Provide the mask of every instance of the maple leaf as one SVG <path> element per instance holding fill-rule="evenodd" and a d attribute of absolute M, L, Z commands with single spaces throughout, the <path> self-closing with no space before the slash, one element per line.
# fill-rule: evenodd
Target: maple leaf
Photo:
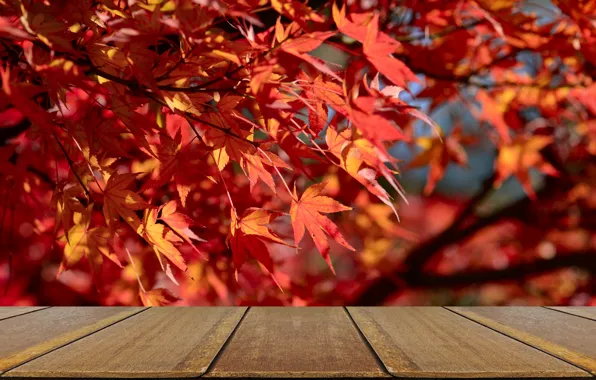
<path fill-rule="evenodd" d="M 343 246 L 351 250 L 355 250 L 344 238 L 339 231 L 338 227 L 322 213 L 332 213 L 350 210 L 353 208 L 343 205 L 329 197 L 320 195 L 327 185 L 327 182 L 313 185 L 304 191 L 301 197 L 298 197 L 295 187 L 294 190 L 294 198 L 291 204 L 290 214 L 294 233 L 295 242 L 298 246 L 304 235 L 305 229 L 309 232 L 317 248 L 329 266 L 332 272 L 335 274 L 329 255 L 330 248 L 325 234 L 329 235 L 337 242 Z"/>
<path fill-rule="evenodd" d="M 53 202 L 56 208 L 56 229 L 61 225 L 63 227 L 67 241 L 69 236 L 68 232 L 73 225 L 73 217 L 75 212 L 83 213 L 85 209 L 81 202 L 76 198 L 82 191 L 80 187 L 77 184 L 67 183 L 62 186 L 57 186 L 56 191 L 53 196 L 52 202 Z"/>
<path fill-rule="evenodd" d="M 70 228 L 67 233 L 67 244 L 64 249 L 64 256 L 58 272 L 58 276 L 65 270 L 71 267 L 77 263 L 85 256 L 90 265 L 94 276 L 97 282 L 104 256 L 120 267 L 122 266 L 118 258 L 115 254 L 110 252 L 109 240 L 111 235 L 106 226 L 101 226 L 90 228 L 91 216 L 93 208 L 93 203 L 82 212 L 74 212 L 74 226 Z"/>
<path fill-rule="evenodd" d="M 308 117 L 309 123 L 309 129 L 314 137 L 318 136 L 321 131 L 327 126 L 328 122 L 328 113 L 327 106 L 322 100 L 312 95 L 315 95 L 310 91 L 306 91 L 305 94 L 307 99 L 314 103 L 311 107 L 315 109 L 309 109 Z"/>
<path fill-rule="evenodd" d="M 486 91 L 479 91 L 476 96 L 477 101 L 481 104 L 481 110 L 475 110 L 475 112 L 481 120 L 486 120 L 494 126 L 502 140 L 505 144 L 509 144 L 511 142 L 511 138 L 509 134 L 509 128 L 503 117 L 503 109 L 504 107 L 497 103 L 492 97 L 488 95 Z"/>
<path fill-rule="evenodd" d="M 202 164 L 207 157 L 208 151 L 203 144 L 188 144 L 182 148 L 181 142 L 182 134 L 179 128 L 173 138 L 164 133 L 160 134 L 160 144 L 155 144 L 155 156 L 158 157 L 151 160 L 156 164 L 152 166 L 151 179 L 145 183 L 141 189 L 141 192 L 152 188 L 157 188 L 173 180 L 182 205 L 186 207 L 186 201 L 194 183 L 198 177 L 203 177 L 216 182 L 208 173 L 206 169 Z"/>
<path fill-rule="evenodd" d="M 144 306 L 165 306 L 180 300 L 180 299 L 171 293 L 168 289 L 162 288 L 158 288 L 147 291 L 140 290 L 139 293 L 141 299 Z"/>
<path fill-rule="evenodd" d="M 333 18 L 340 32 L 363 43 L 363 50 L 367 60 L 381 73 L 392 82 L 396 85 L 401 87 L 406 88 L 409 81 L 419 82 L 415 74 L 401 61 L 391 56 L 401 45 L 385 33 L 379 32 L 379 16 L 377 12 L 373 13 L 372 18 L 362 15 L 352 14 L 352 21 L 346 17 L 345 6 L 340 10 L 335 3 L 332 12 Z"/>
<path fill-rule="evenodd" d="M 158 128 L 157 123 L 136 110 L 141 104 L 136 100 L 127 94 L 125 87 L 120 84 L 109 82 L 102 83 L 102 86 L 107 88 L 111 95 L 111 108 L 113 111 L 130 132 L 148 152 L 151 152 L 147 139 L 147 134 Z"/>
<path fill-rule="evenodd" d="M 298 139 L 295 135 L 290 132 L 284 132 L 279 138 L 279 147 L 289 156 L 289 160 L 293 167 L 293 168 L 306 174 L 309 178 L 312 177 L 310 173 L 311 171 L 310 167 L 304 164 L 303 159 L 310 159 L 314 160 L 319 159 L 319 156 L 313 152 L 314 151 Z"/>
<path fill-rule="evenodd" d="M 173 243 L 177 243 L 182 241 L 182 239 L 163 224 L 159 223 L 157 217 L 158 213 L 158 209 L 150 209 L 145 212 L 142 225 L 139 228 L 139 233 L 153 248 L 163 269 L 165 270 L 166 266 L 163 261 L 161 255 L 165 256 L 170 262 L 183 271 L 187 271 L 187 265 L 182 255 Z"/>
<path fill-rule="evenodd" d="M 195 247 L 191 239 L 200 242 L 205 242 L 205 240 L 200 238 L 189 228 L 193 223 L 191 218 L 181 212 L 177 212 L 177 201 L 170 201 L 159 208 L 160 214 L 159 218 L 171 229 L 186 241 L 193 249 L 196 252 L 202 257 L 206 259 L 206 255 Z"/>
<path fill-rule="evenodd" d="M 114 174 L 110 176 L 104 189 L 103 188 L 104 200 L 103 211 L 106 222 L 110 230 L 114 231 L 117 226 L 120 217 L 132 227 L 136 232 L 141 224 L 139 217 L 136 215 L 135 210 L 145 209 L 150 206 L 137 194 L 126 188 L 135 180 L 137 175 L 132 173 Z"/>
<path fill-rule="evenodd" d="M 444 176 L 447 165 L 451 162 L 467 167 L 468 165 L 467 155 L 462 144 L 470 144 L 476 140 L 471 137 L 462 137 L 461 132 L 461 127 L 457 126 L 447 138 L 435 137 L 432 138 L 426 137 L 417 138 L 417 142 L 424 150 L 419 154 L 408 164 L 408 168 L 417 168 L 429 165 L 428 179 L 424 189 L 425 195 L 429 195 L 433 190 L 437 182 Z"/>
<path fill-rule="evenodd" d="M 520 135 L 515 138 L 510 145 L 505 145 L 501 147 L 498 157 L 495 163 L 495 169 L 498 175 L 494 185 L 498 187 L 503 183 L 503 181 L 513 175 L 519 180 L 528 196 L 532 199 L 537 198 L 531 184 L 529 171 L 532 167 L 546 174 L 552 176 L 558 176 L 558 171 L 552 165 L 545 161 L 540 151 L 552 143 L 554 139 L 550 136 L 528 136 Z"/>
<path fill-rule="evenodd" d="M 326 81 L 320 76 L 313 81 L 312 86 L 307 87 L 305 90 L 308 99 L 318 99 L 328 106 L 335 110 L 342 115 L 346 117 L 350 115 L 350 108 L 343 96 L 344 92 L 341 86 L 336 83 L 330 81 Z"/>
<path fill-rule="evenodd" d="M 394 84 L 406 89 L 409 81 L 418 82 L 416 75 L 402 62 L 390 55 L 400 46 L 398 42 L 379 38 L 379 31 L 378 29 L 379 17 L 376 12 L 368 25 L 366 36 L 363 42 L 363 50 L 369 62 L 381 73 Z"/>
<path fill-rule="evenodd" d="M 253 132 L 239 128 L 236 124 L 232 124 L 231 127 L 226 126 L 221 129 L 207 126 L 202 136 L 206 144 L 212 148 L 212 154 L 217 166 L 220 171 L 224 169 L 231 159 L 239 163 L 242 161 L 245 154 L 252 154 L 256 153 L 256 147 L 250 143 L 254 137 Z M 214 125 L 219 125 L 221 122 L 214 118 L 210 120 L 215 121 Z"/>
<path fill-rule="evenodd" d="M 389 169 L 387 163 L 393 163 L 391 159 L 378 150 L 375 145 L 363 137 L 361 133 L 354 133 L 349 128 L 339 133 L 331 128 L 327 130 L 326 141 L 329 149 L 340 161 L 340 166 L 355 179 L 368 189 L 367 190 L 374 195 L 393 210 L 394 213 L 397 217 L 397 212 L 388 193 L 378 182 L 376 178 L 379 171 L 382 175 L 401 196 L 405 198 L 395 179 L 395 172 Z M 368 165 L 374 169 L 365 166 Z"/>
<path fill-rule="evenodd" d="M 193 94 L 192 96 L 179 92 L 163 92 L 163 96 L 165 101 L 170 108 L 174 111 L 180 111 L 184 113 L 187 112 L 198 116 L 201 115 L 201 111 L 197 108 L 196 104 L 204 104 L 212 98 L 203 94 Z"/>
<path fill-rule="evenodd" d="M 372 141 L 376 141 L 378 148 L 382 147 L 382 142 L 389 141 L 395 141 L 399 140 L 408 141 L 409 137 L 407 136 L 395 125 L 391 121 L 377 113 L 375 107 L 376 101 L 374 97 L 358 97 L 354 102 L 356 107 L 352 108 L 350 113 L 355 126 L 362 131 L 363 135 Z"/>
<path fill-rule="evenodd" d="M 268 60 L 264 60 L 258 64 L 254 65 L 252 68 L 252 73 L 249 86 L 253 94 L 258 95 L 260 94 L 263 88 L 271 76 L 278 62 L 277 58 L 274 57 Z"/>
<path fill-rule="evenodd" d="M 231 134 L 221 130 L 211 128 L 206 131 L 204 137 L 205 143 L 213 148 L 213 157 L 220 171 L 224 169 L 231 159 L 237 162 L 244 173 L 249 179 L 251 191 L 260 179 L 275 193 L 276 187 L 272 174 L 263 166 L 289 168 L 278 156 L 271 152 L 267 152 L 264 156 L 255 146 L 250 143 L 254 137 L 253 132 L 238 129 L 238 134 Z"/>
<path fill-rule="evenodd" d="M 316 32 L 305 34 L 297 38 L 289 39 L 290 31 L 292 25 L 283 33 L 276 33 L 278 37 L 278 41 L 283 43 L 281 45 L 281 50 L 297 57 L 310 64 L 321 72 L 326 74 L 338 80 L 342 79 L 319 59 L 307 53 L 312 51 L 319 47 L 327 39 L 336 34 L 334 31 L 322 32 Z M 278 22 L 277 27 L 282 25 Z"/>
<path fill-rule="evenodd" d="M 409 105 L 400 99 L 399 94 L 405 89 L 398 86 L 385 86 L 381 91 L 380 88 L 379 74 L 377 73 L 371 81 L 370 86 L 368 85 L 366 75 L 363 79 L 363 83 L 368 92 L 376 98 L 376 102 L 384 103 L 379 107 L 383 110 L 394 111 L 398 110 L 404 113 L 408 114 L 417 118 L 424 122 L 433 128 L 440 137 L 441 130 L 439 126 L 427 115 L 416 108 Z M 390 115 L 385 115 L 386 117 Z"/>
<path fill-rule="evenodd" d="M 245 263 L 249 255 L 257 260 L 272 274 L 274 273 L 273 263 L 265 242 L 289 245 L 266 226 L 282 214 L 258 208 L 250 208 L 244 211 L 242 217 L 238 218 L 234 210 L 232 210 L 232 217 L 228 239 L 229 244 L 233 254 L 234 265 L 237 270 Z"/>

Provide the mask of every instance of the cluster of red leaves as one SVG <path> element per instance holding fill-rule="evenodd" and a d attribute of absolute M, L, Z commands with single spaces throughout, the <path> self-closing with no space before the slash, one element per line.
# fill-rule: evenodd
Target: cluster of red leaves
<path fill-rule="evenodd" d="M 596 155 L 594 84 L 596 33 L 589 15 L 596 11 L 591 2 L 557 1 L 562 16 L 545 22 L 512 1 L 383 1 L 370 10 L 364 2 L 335 3 L 280 0 L 84 0 L 42 1 L 0 0 L 1 78 L 0 129 L 17 132 L 0 149 L 1 222 L 6 254 L 7 303 L 17 302 L 31 284 L 21 279 L 23 262 L 37 261 L 39 281 L 58 276 L 67 287 L 82 290 L 64 303 L 97 302 L 108 304 L 168 304 L 182 296 L 189 303 L 272 303 L 299 304 L 324 302 L 328 280 L 292 275 L 299 265 L 291 257 L 304 248 L 305 232 L 332 272 L 330 240 L 340 255 L 358 248 L 350 262 L 362 267 L 351 281 L 365 283 L 367 261 L 383 266 L 383 257 L 397 241 L 415 241 L 417 236 L 396 223 L 395 196 L 405 197 L 396 177 L 399 162 L 388 151 L 395 143 L 418 144 L 424 149 L 408 166 L 430 166 L 425 193 L 430 194 L 450 163 L 467 166 L 466 146 L 476 141 L 458 128 L 448 136 L 425 114 L 399 97 L 411 83 L 425 84 L 420 97 L 430 98 L 432 108 L 461 99 L 479 122 L 491 125 L 488 134 L 499 153 L 495 165 L 495 186 L 514 175 L 533 198 L 530 168 L 557 177 L 561 169 L 543 153 L 554 146 L 559 124 L 568 125 L 574 135 L 566 155 Z M 325 61 L 315 51 L 333 46 L 350 55 L 350 63 L 342 68 Z M 540 122 L 522 122 L 521 110 L 537 107 L 543 115 Z M 432 127 L 434 136 L 418 138 L 412 128 L 418 119 Z M 91 272 L 98 295 L 85 302 L 91 284 L 81 282 L 80 270 Z M 529 50 L 541 58 L 531 74 L 519 54 Z M 329 214 L 351 210 L 345 203 L 358 207 L 339 227 Z M 46 265 L 59 256 L 59 268 Z M 344 294 L 342 281 L 333 288 Z M 172 284 L 181 286 L 173 295 Z"/>

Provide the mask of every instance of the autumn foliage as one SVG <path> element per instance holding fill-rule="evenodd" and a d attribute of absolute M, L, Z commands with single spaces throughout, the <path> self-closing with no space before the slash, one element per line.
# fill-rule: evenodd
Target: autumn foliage
<path fill-rule="evenodd" d="M 268 304 L 291 305 L 407 303 L 594 303 L 596 259 L 596 3 L 592 1 L 437 0 L 319 1 L 261 0 L 0 0 L 0 133 L 0 209 L 1 245 L 0 278 L 3 304 Z M 461 178 L 472 178 L 473 151 L 490 155 L 487 171 L 471 186 L 469 181 L 450 191 L 440 187 L 459 169 Z M 411 175 L 423 167 L 424 184 L 418 190 Z M 515 197 L 504 188 L 517 184 L 524 190 Z"/>

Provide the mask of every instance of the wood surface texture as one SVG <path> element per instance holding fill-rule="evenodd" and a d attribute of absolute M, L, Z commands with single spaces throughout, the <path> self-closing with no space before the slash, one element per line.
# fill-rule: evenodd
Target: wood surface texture
<path fill-rule="evenodd" d="M 521 378 L 548 379 L 594 378 L 596 374 L 596 308 L 572 307 L 326 307 L 301 308 L 279 307 L 179 307 L 159 308 L 97 307 L 17 307 L 0 309 L 0 375 L 7 378 L 79 379 L 88 378 L 185 378 L 195 377 L 230 378 L 350 378 L 517 379 Z"/>
<path fill-rule="evenodd" d="M 348 309 L 366 338 L 391 374 L 400 377 L 455 377 L 459 378 L 482 377 L 496 378 L 501 377 L 567 377 L 590 376 L 586 372 L 544 353 L 462 317 L 442 308 L 418 307 L 401 308 L 397 307 L 375 308 L 355 307 Z"/>
<path fill-rule="evenodd" d="M 584 306 L 578 306 L 574 307 L 547 307 L 550 309 L 578 316 L 590 319 L 596 321 L 596 307 Z"/>
<path fill-rule="evenodd" d="M 451 307 L 450 309 L 479 323 L 569 362 L 596 374 L 596 322 L 585 318 L 545 308 L 513 307 Z"/>
<path fill-rule="evenodd" d="M 48 307 L 0 307 L 0 320 L 7 319 L 16 316 L 29 313 L 40 310 L 42 310 Z"/>
<path fill-rule="evenodd" d="M 103 330 L 14 369 L 6 375 L 18 377 L 76 377 L 97 378 L 144 377 L 164 378 L 197 377 L 204 373 L 242 317 L 247 308 L 221 307 L 201 307 L 195 308 L 173 307 L 171 308 L 154 308 L 142 312 L 108 329 Z"/>
<path fill-rule="evenodd" d="M 0 321 L 1 340 L 0 345 L 0 373 L 66 344 L 87 335 L 139 312 L 143 308 L 97 307 L 82 307 L 78 308 L 56 307 L 17 316 Z"/>
<path fill-rule="evenodd" d="M 389 377 L 379 367 L 373 354 L 360 337 L 344 308 L 327 307 L 303 308 L 271 307 L 269 308 L 251 308 L 229 344 L 215 363 L 208 376 L 215 377 Z"/>

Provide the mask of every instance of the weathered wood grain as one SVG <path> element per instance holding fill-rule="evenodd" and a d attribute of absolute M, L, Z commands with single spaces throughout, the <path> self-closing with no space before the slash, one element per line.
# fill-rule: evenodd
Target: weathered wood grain
<path fill-rule="evenodd" d="M 493 329 L 565 360 L 596 374 L 596 322 L 583 318 L 545 308 L 529 307 L 451 307 L 450 309 L 464 316 Z"/>
<path fill-rule="evenodd" d="M 399 377 L 418 378 L 456 378 L 551 377 L 591 377 L 588 373 L 542 352 L 442 308 L 422 307 L 389 307 L 381 308 L 351 307 L 347 309 L 391 375 Z"/>
<path fill-rule="evenodd" d="M 29 377 L 142 378 L 169 378 L 194 377 L 202 375 L 206 370 L 242 317 L 247 308 L 219 307 L 197 307 L 191 308 L 174 307 L 170 308 L 152 308 L 122 322 L 59 349 L 7 372 L 5 376 L 22 377 Z"/>
<path fill-rule="evenodd" d="M 74 308 L 62 307 L 53 307 L 0 321 L 0 373 L 66 344 L 139 312 L 143 308 L 97 307 Z"/>
<path fill-rule="evenodd" d="M 47 308 L 48 307 L 31 307 L 27 306 L 23 307 L 16 307 L 13 306 L 9 307 L 0 307 L 0 320 L 11 318 L 20 315 L 29 313 Z"/>
<path fill-rule="evenodd" d="M 547 307 L 550 309 L 586 318 L 596 321 L 596 306 L 573 306 L 569 307 Z"/>
<path fill-rule="evenodd" d="M 211 377 L 307 377 L 311 378 L 326 377 L 390 377 L 380 369 L 374 356 L 359 335 L 358 331 L 343 308 L 320 307 L 313 308 L 265 307 L 256 307 L 250 309 L 245 318 L 206 376 Z"/>

